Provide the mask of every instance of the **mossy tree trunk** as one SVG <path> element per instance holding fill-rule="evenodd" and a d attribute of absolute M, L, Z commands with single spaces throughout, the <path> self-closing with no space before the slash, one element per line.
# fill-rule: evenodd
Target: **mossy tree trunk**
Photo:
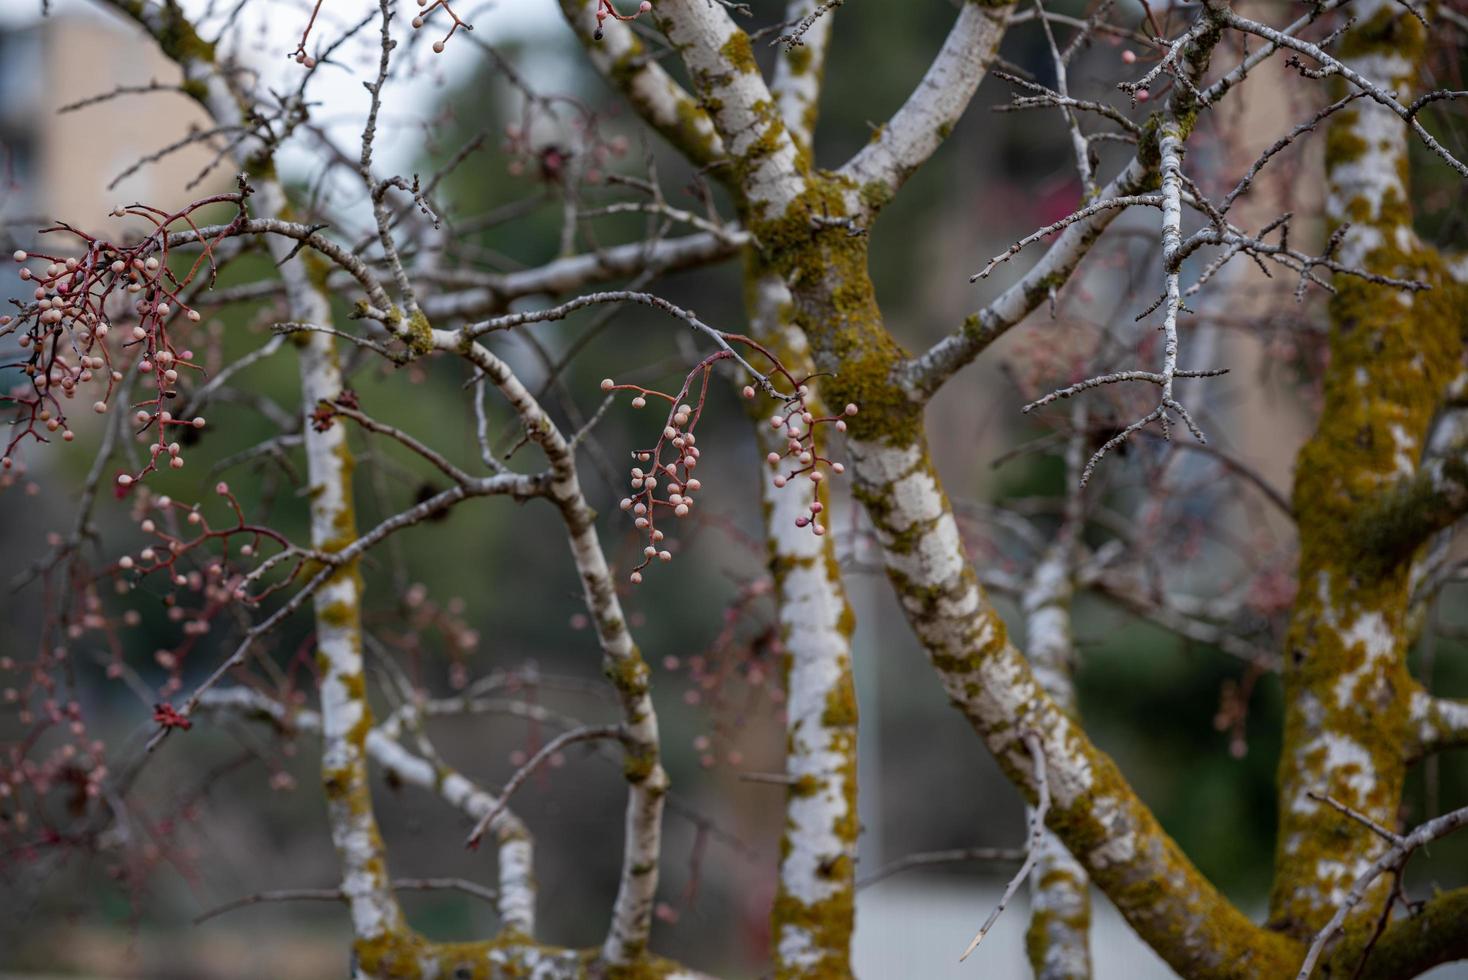
<path fill-rule="evenodd" d="M 831 977 L 851 974 L 850 951 L 854 924 L 857 817 L 857 716 L 851 645 L 853 617 L 836 561 L 835 534 L 827 511 L 820 518 L 828 530 L 821 537 L 794 521 L 810 517 L 812 503 L 830 504 L 825 484 L 802 479 L 776 489 L 767 470 L 761 480 L 764 529 L 785 667 L 786 715 L 786 815 L 772 920 L 777 977 Z M 779 357 L 797 379 L 815 373 L 804 335 L 793 323 L 791 301 L 782 279 L 752 255 L 746 266 L 746 294 L 753 336 Z M 761 455 L 787 452 L 787 436 L 768 425 L 767 402 L 751 402 L 751 414 Z"/>
<path fill-rule="evenodd" d="M 1269 922 L 1286 933 L 1306 940 L 1325 924 L 1352 883 L 1386 845 L 1377 834 L 1310 795 L 1326 795 L 1387 827 L 1397 827 L 1411 745 L 1409 701 L 1414 685 L 1407 671 L 1411 558 L 1426 534 L 1371 532 L 1383 503 L 1417 472 L 1432 422 L 1452 381 L 1462 370 L 1463 295 L 1435 253 L 1414 233 L 1408 181 L 1407 128 L 1395 114 L 1366 99 L 1333 117 L 1327 132 L 1328 217 L 1336 227 L 1347 225 L 1340 258 L 1371 273 L 1428 283 L 1430 290 L 1411 292 L 1338 274 L 1330 307 L 1330 355 L 1323 410 L 1316 431 L 1298 455 L 1293 502 L 1300 534 L 1298 586 L 1283 657 L 1286 700 L 1284 743 L 1280 763 L 1279 834 Z M 1425 48 L 1425 29 L 1413 14 L 1389 0 L 1370 0 L 1354 9 L 1359 22 L 1342 40 L 1342 59 L 1359 74 L 1398 93 L 1412 92 Z M 1355 912 L 1355 922 L 1375 925 L 1391 887 L 1384 875 Z"/>

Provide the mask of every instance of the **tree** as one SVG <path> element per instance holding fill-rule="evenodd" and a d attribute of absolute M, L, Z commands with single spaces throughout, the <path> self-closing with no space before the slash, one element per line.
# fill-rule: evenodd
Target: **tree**
<path fill-rule="evenodd" d="M 831 170 L 812 159 L 823 65 L 842 3 L 796 0 L 762 32 L 742 27 L 743 4 L 663 0 L 623 13 L 607 0 L 561 0 L 566 20 L 604 80 L 693 168 L 703 214 L 670 204 L 658 180 L 620 171 L 620 146 L 579 103 L 521 86 L 523 119 L 505 130 L 518 166 L 536 168 L 563 207 L 562 258 L 508 274 L 480 269 L 437 202 L 445 175 L 478 148 L 470 145 L 429 181 L 382 175 L 374 162 L 379 123 L 406 35 L 387 0 L 344 34 L 377 31 L 379 59 L 357 148 L 338 146 L 314 119 L 305 88 L 343 43 L 304 23 L 296 91 L 267 92 L 172 1 L 112 0 L 180 66 L 182 92 L 209 111 L 219 152 L 241 173 L 236 187 L 174 211 L 141 205 L 118 210 L 151 226 L 139 240 L 113 241 L 58 224 L 15 258 L 34 293 L 3 328 L 21 343 L 7 468 L 58 431 L 72 439 L 67 400 L 77 391 L 109 420 L 72 529 L 37 566 L 50 616 L 13 692 L 23 729 L 8 758 L 11 849 L 101 834 L 155 748 L 230 713 L 321 738 L 321 780 L 353 930 L 357 976 L 697 975 L 650 952 L 667 790 L 655 702 L 622 596 L 663 574 L 719 446 L 699 426 L 726 376 L 745 399 L 769 472 L 762 475 L 763 531 L 785 674 L 785 830 L 772 913 L 772 954 L 778 976 L 849 976 L 858 837 L 852 630 L 830 484 L 849 482 L 882 569 L 944 692 L 1031 807 L 1028 846 L 1005 900 L 1026 879 L 1034 895 L 1028 947 L 1037 976 L 1088 976 L 1089 887 L 1104 893 L 1145 941 L 1183 977 L 1409 976 L 1468 953 L 1468 890 L 1407 900 L 1401 870 L 1414 852 L 1468 820 L 1464 808 L 1403 828 L 1404 783 L 1411 765 L 1465 741 L 1468 704 L 1434 695 L 1408 672 L 1407 655 L 1440 591 L 1462 572 L 1451 541 L 1468 507 L 1464 268 L 1416 233 L 1408 151 L 1415 144 L 1460 181 L 1468 168 L 1421 120 L 1465 93 L 1425 89 L 1435 24 L 1463 31 L 1461 14 L 1375 0 L 1321 2 L 1280 27 L 1213 0 L 1132 26 L 1102 3 L 1082 18 L 1003 3 L 963 2 L 921 83 L 857 153 Z M 404 675 L 381 722 L 368 705 L 363 562 L 374 548 L 473 497 L 550 505 L 569 550 L 621 717 L 613 724 L 571 725 L 532 754 L 495 795 L 473 784 L 437 756 L 423 719 L 471 707 L 491 686 L 436 700 Z M 1164 627 L 1244 654 L 1252 676 L 1278 670 L 1284 685 L 1277 852 L 1267 920 L 1256 924 L 1198 870 L 1080 723 L 1072 681 L 1074 596 L 1101 592 Z M 1031 249 L 1042 253 L 1012 284 L 927 350 L 910 354 L 883 318 L 868 260 L 878 218 L 949 135 L 990 73 L 1015 87 L 1012 109 L 1054 112 L 1071 138 L 1080 204 L 991 259 L 979 280 Z M 1145 210 L 1157 251 L 1134 314 L 1162 344 L 1122 327 L 1079 357 L 1029 361 L 1030 412 L 1068 401 L 1045 446 L 1063 461 L 1064 487 L 1023 533 L 1039 540 L 1018 575 L 972 554 L 928 448 L 931 399 L 1010 330 L 1065 291 L 1121 215 Z M 1180 389 L 1204 393 L 1216 366 L 1185 367 L 1193 297 L 1229 288 L 1225 267 L 1240 257 L 1293 276 L 1300 296 L 1328 293 L 1323 398 L 1288 501 L 1231 454 L 1212 448 Z M 590 952 L 536 943 L 532 832 L 509 806 L 517 789 L 556 754 L 582 741 L 615 746 L 626 782 L 625 841 L 604 943 Z M 1189 453 L 1284 511 L 1298 530 L 1297 587 L 1276 650 L 1232 630 L 1238 609 L 1223 595 L 1186 596 L 1148 572 L 1156 542 L 1128 528 L 1158 523 L 1181 498 Z M 309 542 L 269 527 L 222 481 L 227 522 L 149 489 L 156 472 L 183 467 L 209 395 L 288 337 L 298 354 L 301 410 L 252 455 L 302 452 L 309 500 Z M 497 847 L 499 935 L 478 944 L 433 943 L 406 925 L 374 811 L 370 764 L 463 810 Z M 689 328 L 696 350 L 670 389 L 604 379 L 605 403 L 589 420 L 545 404 L 491 338 L 610 304 L 642 304 Z M 102 591 L 160 581 L 183 638 L 157 660 L 168 673 L 146 749 L 111 772 L 69 698 L 74 648 L 118 635 Z M 478 434 L 477 470 L 361 399 L 346 379 L 384 361 L 406 378 L 448 361 L 465 365 Z M 1259 157 L 1226 180 L 1191 172 L 1186 154 L 1246 78 L 1284 61 L 1312 106 Z M 1317 252 L 1299 248 L 1289 213 L 1252 230 L 1230 214 L 1258 179 L 1323 126 L 1327 232 Z M 652 405 L 651 437 L 632 445 L 623 514 L 641 555 L 612 560 L 602 538 L 619 532 L 583 489 L 590 430 L 605 412 Z M 349 429 L 398 446 L 440 474 L 410 507 L 359 525 Z M 280 307 L 267 344 L 205 378 L 188 336 L 200 308 L 265 296 Z M 728 330 L 645 289 L 660 272 L 736 258 L 742 262 L 748 330 Z M 355 240 L 333 194 L 283 184 L 273 160 L 288 141 L 309 139 L 357 186 L 369 231 Z M 156 541 L 138 554 L 87 558 L 93 511 L 109 482 Z M 310 616 L 315 691 L 270 679 L 258 652 L 284 623 Z M 1144 63 L 1095 100 L 1071 93 L 1072 62 L 1108 37 Z M 408 45 L 478 44 L 470 24 L 439 0 L 417 13 Z M 997 67 L 1002 40 L 1035 30 L 1051 56 L 1049 84 Z M 573 255 L 581 219 L 623 211 L 650 219 L 624 242 Z M 483 398 L 492 387 L 517 420 L 513 467 L 494 446 Z M 260 245 L 271 261 L 256 281 L 211 292 L 217 273 Z M 195 678 L 197 638 L 233 628 L 239 640 Z M 1028 648 L 1017 647 L 985 584 L 1016 595 Z M 534 138 L 544 120 L 571 117 L 581 137 L 573 151 Z M 582 188 L 609 177 L 625 194 L 598 212 L 582 204 Z M 47 799 L 79 785 L 82 800 L 64 831 Z M 1140 471 L 1145 492 L 1106 492 L 1107 473 Z M 147 451 L 112 475 L 131 425 Z M 755 40 L 774 35 L 772 71 L 761 67 Z M 571 297 L 511 312 L 516 299 Z M 115 674 L 135 655 L 116 639 Z"/>

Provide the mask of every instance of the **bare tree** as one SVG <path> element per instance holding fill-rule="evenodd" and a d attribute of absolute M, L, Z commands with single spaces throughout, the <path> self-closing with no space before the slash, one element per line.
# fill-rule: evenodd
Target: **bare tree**
<path fill-rule="evenodd" d="M 532 88 L 445 0 L 420 1 L 409 28 L 389 0 L 351 5 L 353 22 L 303 10 L 295 89 L 277 92 L 231 53 L 240 5 L 213 5 L 192 19 L 175 0 L 110 0 L 179 66 L 181 91 L 206 109 L 213 127 L 190 135 L 238 179 L 182 209 L 119 207 L 144 233 L 115 241 L 86 231 L 95 215 L 47 226 L 15 257 L 29 297 L 5 320 L 15 421 L 3 460 L 9 485 L 56 434 L 70 442 L 73 395 L 106 418 L 73 522 L 23 579 L 41 583 L 47 618 L 32 661 L 5 663 L 19 726 L 0 769 L 0 840 L 10 850 L 96 839 L 126 846 L 129 789 L 164 741 L 231 716 L 316 738 L 340 886 L 242 900 L 339 899 L 351 912 L 355 976 L 700 976 L 651 952 L 668 787 L 650 678 L 621 597 L 677 559 L 676 538 L 704 512 L 703 455 L 721 447 L 697 428 L 727 383 L 744 398 L 767 470 L 759 475 L 774 632 L 784 659 L 785 771 L 751 775 L 786 787 L 771 946 L 777 976 L 850 976 L 858 840 L 853 618 L 842 575 L 883 572 L 944 691 L 1030 807 L 1023 851 L 918 855 L 883 873 L 937 860 L 1019 859 L 1022 865 L 966 957 L 1027 879 L 1032 893 L 1030 960 L 1038 977 L 1087 977 L 1091 886 L 1183 977 L 1410 976 L 1468 953 L 1468 890 L 1408 901 L 1400 873 L 1413 852 L 1468 820 L 1460 809 L 1405 830 L 1401 810 L 1408 767 L 1468 737 L 1468 704 L 1434 695 L 1408 672 L 1407 653 L 1443 588 L 1464 576 L 1452 544 L 1468 508 L 1467 265 L 1418 236 L 1407 156 L 1413 146 L 1461 180 L 1468 168 L 1423 117 L 1468 93 L 1425 86 L 1434 34 L 1459 51 L 1468 26 L 1453 9 L 1384 0 L 1327 0 L 1260 21 L 1222 0 L 1129 18 L 1102 1 L 1080 18 L 1028 4 L 964 1 L 921 82 L 850 160 L 826 170 L 812 159 L 823 67 L 843 3 L 793 0 L 768 24 L 727 0 L 658 0 L 621 11 L 611 0 L 561 0 L 566 22 L 605 81 L 690 166 L 694 206 L 671 203 L 652 157 L 641 175 L 581 101 Z M 558 519 L 616 707 L 610 721 L 569 719 L 492 794 L 443 761 L 425 722 L 450 714 L 540 712 L 502 672 L 435 696 L 382 656 L 381 719 L 369 707 L 367 659 L 381 639 L 363 625 L 365 560 L 417 525 L 485 495 L 548 506 Z M 1267 921 L 1255 923 L 1196 868 L 1081 724 L 1074 690 L 1076 594 L 1094 593 L 1163 628 L 1241 658 L 1248 680 L 1278 670 L 1285 692 L 1275 869 Z M 1072 211 L 974 266 L 983 280 L 1038 252 L 1013 282 L 928 349 L 912 354 L 883 318 L 868 260 L 878 218 L 948 137 L 989 74 L 1013 91 L 1003 110 L 1045 113 L 1068 134 L 1081 198 Z M 1031 511 L 985 512 L 1027 555 L 1004 568 L 963 534 L 967 504 L 947 494 L 927 445 L 933 397 L 1030 314 L 1058 303 L 1121 228 L 1147 241 L 1149 279 L 1136 293 L 1120 289 L 1116 325 L 1079 355 L 1015 364 L 1016 402 L 1051 430 L 1036 448 L 1062 461 L 1066 490 Z M 386 175 L 377 160 L 394 82 L 421 51 L 476 45 L 518 90 L 522 119 L 504 134 L 517 167 L 539 167 L 560 216 L 560 258 L 505 272 L 462 239 L 513 214 L 456 217 L 441 207 L 443 181 L 485 142 L 481 135 L 431 177 Z M 1283 275 L 1302 304 L 1326 295 L 1323 400 L 1289 497 L 1208 438 L 1208 386 L 1224 371 L 1202 328 L 1225 330 L 1235 265 Z M 585 952 L 537 942 L 533 831 L 514 811 L 515 792 L 557 754 L 581 742 L 619 758 L 627 798 L 619 879 L 600 947 Z M 439 796 L 497 849 L 499 934 L 476 944 L 434 943 L 407 926 L 397 891 L 468 883 L 395 879 L 374 810 L 369 767 Z M 303 459 L 310 537 L 295 541 L 222 481 L 215 488 L 226 520 L 150 489 L 156 472 L 184 467 L 207 405 L 252 397 L 239 372 L 289 349 L 299 360 L 300 408 L 261 407 L 280 430 L 232 462 Z M 1222 480 L 1294 523 L 1299 548 L 1276 631 L 1243 625 L 1267 569 L 1251 569 L 1241 587 L 1189 593 L 1159 570 L 1179 504 Z M 674 386 L 604 379 L 598 409 L 583 414 L 556 355 L 539 346 L 547 381 L 532 383 L 498 342 L 591 308 L 603 318 L 631 303 L 664 316 L 683 342 Z M 1189 151 L 1249 76 L 1281 65 L 1299 81 L 1303 109 L 1272 146 L 1232 174 L 1189 164 Z M 350 377 L 385 366 L 405 377 L 439 361 L 456 366 L 477 436 L 473 461 L 358 396 Z M 84 655 L 101 648 L 109 675 L 135 683 L 156 725 L 145 745 L 105 764 L 73 694 Z M 351 432 L 407 453 L 439 474 L 433 490 L 371 525 L 358 520 Z M 730 330 L 649 290 L 661 273 L 738 258 L 743 264 L 747 328 Z M 315 119 L 309 84 L 364 36 L 377 39 L 357 141 L 347 146 Z M 179 645 L 155 654 L 162 691 L 139 678 L 116 600 L 146 583 L 166 594 Z M 1285 160 L 1325 187 L 1325 232 L 1287 211 L 1254 227 L 1234 207 Z M 271 330 L 261 346 L 226 364 L 197 332 L 205 311 L 263 300 Z M 292 617 L 310 617 L 316 681 L 304 694 L 273 671 L 263 649 Z M 111 492 L 151 543 L 119 556 L 100 544 L 98 511 Z M 598 516 L 584 470 L 629 452 L 620 514 Z M 1036 31 L 1050 57 L 1050 85 L 1000 64 L 1001 41 Z M 646 441 L 605 452 L 593 435 L 603 416 L 630 408 L 652 413 Z M 1102 39 L 1126 44 L 1110 89 L 1086 92 L 1072 66 Z M 299 143 L 323 160 L 318 181 L 298 189 L 277 176 L 276 156 Z M 607 245 L 584 229 L 612 213 L 644 216 L 644 233 Z M 270 275 L 216 289 L 216 277 L 264 249 Z M 1027 649 L 1014 644 L 989 590 L 1017 599 Z M 231 649 L 194 679 L 204 636 L 229 636 Z M 79 782 L 84 803 L 62 823 L 48 801 Z M 491 391 L 515 420 L 508 447 L 493 433 Z M 576 133 L 574 153 L 534 137 L 544 125 Z M 602 538 L 633 533 L 633 557 L 609 555 Z M 1297 151 L 1323 130 L 1323 167 Z M 596 206 L 584 192 L 604 182 L 616 199 Z M 852 521 L 830 519 L 849 484 Z"/>

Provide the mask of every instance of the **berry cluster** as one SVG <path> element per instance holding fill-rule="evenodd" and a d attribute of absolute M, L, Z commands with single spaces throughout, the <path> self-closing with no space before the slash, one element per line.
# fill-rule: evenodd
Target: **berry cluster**
<path fill-rule="evenodd" d="M 480 632 L 471 626 L 467 617 L 468 607 L 463 597 L 452 597 L 444 602 L 434 601 L 424 583 L 414 583 L 403 594 L 399 608 L 380 614 L 369 611 L 368 615 L 374 627 L 374 633 L 384 646 L 396 652 L 408 663 L 415 687 L 426 690 L 428 685 L 423 676 L 441 653 L 448 657 L 448 682 L 452 690 L 461 691 L 468 686 L 470 675 L 468 660 L 480 647 Z M 436 633 L 439 643 L 430 642 Z"/>
<path fill-rule="evenodd" d="M 785 691 L 781 686 L 778 665 L 785 651 L 778 626 L 769 614 L 768 600 L 773 594 L 773 582 L 766 576 L 743 583 L 723 613 L 721 629 L 709 648 L 689 656 L 666 655 L 661 662 L 666 671 L 687 673 L 683 703 L 701 708 L 710 728 L 691 739 L 700 765 L 707 770 L 722 763 L 737 769 L 746 762 L 741 746 L 750 727 L 758 730 L 768 716 L 776 726 L 783 726 Z"/>
<path fill-rule="evenodd" d="M 844 473 L 844 465 L 821 455 L 816 437 L 817 425 L 832 424 L 839 433 L 846 430 L 845 417 L 857 415 L 859 408 L 854 404 L 847 404 L 841 415 L 828 416 L 815 414 L 811 400 L 812 394 L 808 384 L 800 383 L 794 395 L 786 401 L 781 411 L 770 419 L 771 428 L 782 431 L 787 440 L 785 453 L 770 452 L 766 458 L 767 463 L 778 471 L 783 460 L 793 459 L 797 467 L 787 473 L 778 473 L 773 479 L 774 487 L 783 488 L 792 480 L 804 476 L 817 485 L 826 477 L 820 467 L 827 466 L 836 476 Z M 818 536 L 824 534 L 825 528 L 819 518 L 825 506 L 817 498 L 809 506 L 810 516 L 796 518 L 796 527 L 809 527 Z M 753 387 L 745 387 L 744 392 L 746 399 L 754 396 Z"/>
<path fill-rule="evenodd" d="M 30 302 L 17 302 L 17 314 L 0 316 L 0 337 L 15 334 L 21 357 L 3 366 L 17 369 L 22 376 L 0 399 L 17 407 L 13 433 L 0 460 L 0 467 L 12 468 L 15 449 L 27 438 L 44 443 L 48 433 L 58 433 L 65 442 L 73 439 L 65 405 L 89 384 L 101 387 L 92 409 L 99 414 L 108 413 L 127 368 L 134 364 L 156 393 L 133 406 L 139 433 L 157 426 L 148 464 L 139 472 L 118 477 L 124 487 L 164 464 L 175 469 L 184 466 L 180 442 L 169 438 L 176 429 L 204 427 L 204 418 L 180 419 L 162 407 L 176 396 L 181 371 L 195 368 L 192 350 L 176 346 L 173 332 L 180 320 L 196 324 L 201 318 L 181 294 L 205 269 L 214 274 L 213 244 L 237 232 L 244 219 L 244 192 L 207 198 L 173 214 L 142 205 L 116 209 L 113 217 L 141 217 L 153 224 L 153 232 L 136 244 L 124 245 L 93 237 L 64 224 L 42 230 L 42 234 L 65 234 L 76 238 L 81 253 L 67 256 L 15 251 L 20 279 L 35 288 Z M 186 223 L 202 252 L 178 272 L 170 264 L 170 225 Z M 241 211 L 230 224 L 205 234 L 190 217 L 199 208 L 222 202 L 238 203 Z"/>
<path fill-rule="evenodd" d="M 661 434 L 653 448 L 634 451 L 629 481 L 633 494 L 621 500 L 621 509 L 633 514 L 635 526 L 647 536 L 642 561 L 630 574 L 632 584 L 641 584 L 644 569 L 655 558 L 667 563 L 673 557 L 657 524 L 660 511 L 679 519 L 689 517 L 702 484 L 694 474 L 701 454 L 694 431 L 705 407 L 713 366 L 719 361 L 736 357 L 732 350 L 722 350 L 704 359 L 688 374 L 676 395 L 633 384 L 619 384 L 607 377 L 599 385 L 604 392 L 632 391 L 632 408 L 644 408 L 650 398 L 661 399 L 671 406 Z M 763 347 L 743 336 L 727 334 L 724 339 L 742 343 L 768 358 L 775 365 L 772 374 L 791 386 L 793 395 L 779 395 L 768 381 L 761 382 L 782 402 L 780 410 L 769 422 L 788 437 L 785 453 L 770 452 L 766 461 L 776 469 L 787 457 L 797 463 L 795 470 L 774 476 L 775 487 L 782 487 L 802 475 L 818 485 L 825 477 L 822 466 L 839 475 L 845 467 L 820 454 L 817 438 L 818 426 L 833 423 L 837 431 L 846 431 L 845 417 L 857 414 L 858 406 L 849 403 L 840 416 L 816 415 L 809 377 L 797 380 Z M 819 536 L 826 530 L 818 519 L 825 506 L 817 499 L 810 506 L 810 515 L 795 519 L 796 527 L 809 527 Z M 759 393 L 753 384 L 742 388 L 743 398 L 753 400 Z M 697 399 L 690 397 L 697 386 Z"/>
<path fill-rule="evenodd" d="M 666 534 L 656 526 L 660 508 L 679 520 L 688 517 L 694 506 L 696 494 L 703 486 L 693 474 L 701 454 L 694 430 L 704 410 L 713 363 L 729 355 L 721 352 L 705 360 L 686 378 L 680 391 L 674 395 L 632 384 L 617 385 L 610 377 L 601 382 L 602 391 L 633 391 L 633 408 L 644 408 L 649 397 L 667 401 L 671 406 L 665 425 L 656 443 L 651 449 L 635 451 L 633 457 L 635 464 L 630 471 L 630 485 L 635 494 L 621 500 L 621 509 L 633 513 L 635 526 L 646 533 L 648 542 L 643 551 L 643 560 L 630 574 L 630 582 L 640 584 L 643 579 L 642 571 L 655 557 L 666 562 L 672 559 L 672 552 L 662 545 Z M 696 405 L 687 403 L 694 381 L 702 375 Z"/>
<path fill-rule="evenodd" d="M 424 27 L 429 16 L 437 9 L 441 7 L 451 19 L 451 26 L 444 38 L 432 44 L 432 50 L 437 54 L 441 54 L 445 49 L 446 44 L 458 29 L 462 28 L 466 31 L 473 31 L 473 25 L 462 20 L 452 9 L 446 0 L 417 0 L 418 6 L 424 9 L 412 20 L 412 27 L 416 30 Z"/>
<path fill-rule="evenodd" d="M 214 622 L 239 603 L 254 604 L 296 580 L 307 560 L 279 532 L 247 522 L 238 500 L 225 482 L 219 482 L 214 488 L 232 510 L 234 523 L 219 527 L 211 526 L 200 507 L 183 504 L 167 496 L 150 497 L 144 492 L 134 513 L 140 530 L 151 540 L 135 554 L 124 555 L 105 573 L 114 577 L 119 593 L 130 592 L 151 576 L 157 575 L 170 586 L 162 598 L 169 621 L 179 623 L 183 636 L 176 648 L 156 651 L 154 662 L 170 674 L 160 693 L 167 697 L 182 689 L 182 666 L 193 647 L 211 632 Z M 291 564 L 287 575 L 252 592 L 264 575 L 283 562 Z M 269 541 L 282 550 L 261 562 L 261 549 Z M 119 676 L 122 662 L 114 660 L 108 675 Z M 237 566 L 236 559 L 257 566 L 250 570 Z"/>
<path fill-rule="evenodd" d="M 61 611 L 47 623 L 39 651 L 30 661 L 0 656 L 0 701 L 19 727 L 15 739 L 0 742 L 0 853 L 36 855 L 40 845 L 57 846 L 67 843 L 52 826 L 59 816 L 48 802 L 64 795 L 72 815 L 82 813 L 101 792 L 109 773 L 103 743 L 92 737 L 79 699 L 66 693 L 76 685 L 76 656 L 88 646 L 101 647 L 96 654 L 110 678 L 126 681 L 134 691 L 157 698 L 153 719 L 165 727 L 188 728 L 188 721 L 163 700 L 180 689 L 186 656 L 245 595 L 244 587 L 250 576 L 229 566 L 231 540 L 241 534 L 246 541 L 234 550 L 242 557 L 252 556 L 266 538 L 285 543 L 276 533 L 246 524 L 227 485 L 217 486 L 238 518 L 234 526 L 213 529 L 199 510 L 137 488 L 132 517 L 149 540 L 143 548 L 96 570 L 80 560 L 54 564 L 45 570 L 46 594 L 55 597 Z M 145 628 L 142 614 L 134 607 L 114 616 L 106 610 L 105 592 L 130 593 L 154 574 L 168 582 L 160 598 L 167 619 L 182 629 L 178 645 L 155 651 L 154 662 L 167 676 L 153 692 L 123 660 L 126 631 Z M 60 551 L 64 543 L 53 533 L 48 542 Z M 224 554 L 216 554 L 209 542 L 224 542 Z"/>
<path fill-rule="evenodd" d="M 647 0 L 641 0 L 636 13 L 628 15 L 618 13 L 610 0 L 598 0 L 598 9 L 596 15 L 597 26 L 594 35 L 594 39 L 600 41 L 603 37 L 603 27 L 605 20 L 609 18 L 620 21 L 631 21 L 650 11 L 653 5 Z"/>

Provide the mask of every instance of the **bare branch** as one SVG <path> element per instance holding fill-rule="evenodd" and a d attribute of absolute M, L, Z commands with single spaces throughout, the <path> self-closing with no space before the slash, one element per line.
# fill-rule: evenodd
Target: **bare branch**
<path fill-rule="evenodd" d="M 1022 737 L 1025 746 L 1033 761 L 1038 799 L 1030 818 L 1030 830 L 1026 857 L 1019 870 L 1010 880 L 998 904 L 960 957 L 960 961 L 964 960 L 974 951 L 997 920 L 1022 883 L 1026 880 L 1037 857 L 1050 805 L 1049 785 L 1042 745 L 1038 736 L 1033 733 L 1025 733 Z"/>
<path fill-rule="evenodd" d="M 879 130 L 875 138 L 837 171 L 860 187 L 874 185 L 884 189 L 883 198 L 891 195 L 932 155 L 963 114 L 996 56 L 1014 7 L 1007 5 L 995 7 L 977 3 L 965 3 L 941 48 L 922 79 L 901 108 Z M 868 199 L 863 213 L 868 217 L 876 210 L 873 195 L 863 195 Z"/>
<path fill-rule="evenodd" d="M 1309 980 L 1326 945 L 1342 928 L 1350 911 L 1363 900 L 1368 889 L 1377 878 L 1390 870 L 1400 870 L 1416 850 L 1468 824 L 1468 806 L 1425 822 L 1408 834 L 1400 837 L 1358 877 L 1326 926 L 1317 933 L 1310 944 L 1303 963 L 1297 975 L 1297 980 Z"/>

